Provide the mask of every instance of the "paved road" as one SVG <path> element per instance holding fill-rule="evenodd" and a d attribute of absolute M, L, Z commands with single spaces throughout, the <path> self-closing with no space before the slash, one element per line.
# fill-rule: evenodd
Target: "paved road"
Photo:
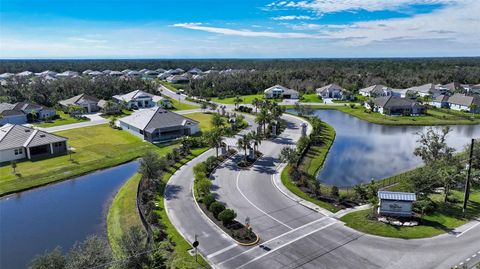
<path fill-rule="evenodd" d="M 48 132 L 57 132 L 62 131 L 79 128 L 104 124 L 110 122 L 106 119 L 99 117 L 92 117 L 93 120 L 82 122 L 69 124 L 51 127 L 45 128 L 38 127 L 38 129 Z"/>
<path fill-rule="evenodd" d="M 214 190 L 220 200 L 226 203 L 237 212 L 239 221 L 243 221 L 248 216 L 254 229 L 262 239 L 261 244 L 269 248 L 254 247 L 248 248 L 239 246 L 206 218 L 196 205 L 191 194 L 192 178 L 191 165 L 184 166 L 181 172 L 174 176 L 167 189 L 167 207 L 173 223 L 191 243 L 195 234 L 200 235 L 200 251 L 215 267 L 224 268 L 404 268 L 448 268 L 467 258 L 477 251 L 480 245 L 480 228 L 473 223 L 458 229 L 457 233 L 446 234 L 431 239 L 409 240 L 392 239 L 366 235 L 346 227 L 343 223 L 332 217 L 306 208 L 291 200 L 277 189 L 272 182 L 274 177 L 278 175 L 276 158 L 282 146 L 293 143 L 298 139 L 300 120 L 288 116 L 288 128 L 278 139 L 262 142 L 261 151 L 266 155 L 250 170 L 240 170 L 234 165 L 234 161 L 228 161 L 215 171 Z M 196 164 L 214 153 L 210 150 L 202 157 L 193 161 Z M 464 234 L 459 232 L 467 230 Z"/>
<path fill-rule="evenodd" d="M 158 91 L 162 94 L 173 99 L 178 100 L 178 101 L 183 103 L 192 105 L 197 106 L 200 104 L 186 100 L 186 97 L 188 97 L 184 94 L 177 94 L 177 93 L 172 91 L 164 86 L 160 84 L 158 88 Z"/>

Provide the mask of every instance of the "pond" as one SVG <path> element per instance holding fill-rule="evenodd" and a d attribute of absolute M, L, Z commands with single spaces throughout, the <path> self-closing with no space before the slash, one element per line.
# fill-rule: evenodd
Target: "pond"
<path fill-rule="evenodd" d="M 416 167 L 422 164 L 422 160 L 418 157 L 414 156 L 413 151 L 417 146 L 418 132 L 424 131 L 429 127 L 423 126 L 397 126 L 381 125 L 370 123 L 336 110 L 316 110 L 315 115 L 334 127 L 337 135 L 323 167 L 317 177 L 321 182 L 342 187 L 350 186 L 364 182 L 369 182 L 372 178 L 376 180 L 392 176 Z M 448 145 L 458 150 L 462 150 L 472 139 L 480 137 L 480 126 L 476 125 L 457 126 L 451 126 L 451 131 L 447 137 Z M 437 130 L 442 127 L 433 127 Z"/>
<path fill-rule="evenodd" d="M 9 196 L 0 199 L 0 268 L 25 268 L 35 255 L 42 254 L 47 250 L 51 250 L 60 245 L 64 251 L 68 251 L 76 241 L 83 241 L 88 235 L 95 234 L 106 237 L 105 219 L 112 199 L 123 183 L 133 175 L 139 166 L 138 162 L 132 162 L 103 170 L 69 180 Z"/>

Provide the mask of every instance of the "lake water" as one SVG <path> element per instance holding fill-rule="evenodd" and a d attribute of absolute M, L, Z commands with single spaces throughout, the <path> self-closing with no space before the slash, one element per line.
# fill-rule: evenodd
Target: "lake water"
<path fill-rule="evenodd" d="M 133 162 L 107 169 L 69 180 L 28 191 L 23 192 L 0 199 L 0 268 L 10 269 L 25 268 L 35 255 L 42 254 L 47 250 L 51 250 L 57 246 L 61 246 L 64 251 L 68 251 L 76 241 L 83 241 L 88 235 L 95 234 L 106 237 L 105 219 L 113 196 L 128 178 L 134 174 L 139 166 L 138 162 Z"/>
<path fill-rule="evenodd" d="M 418 157 L 414 156 L 413 152 L 417 144 L 418 137 L 417 132 L 425 131 L 428 127 L 418 126 L 392 126 L 373 124 L 359 119 L 339 111 L 333 110 L 317 110 L 314 114 L 334 127 L 336 132 L 336 138 L 328 155 L 323 168 L 318 175 L 320 181 L 327 184 L 345 187 L 354 185 L 363 182 L 369 182 L 372 178 L 377 179 L 385 178 L 413 168 L 422 164 L 422 160 Z M 447 137 L 448 145 L 458 150 L 463 149 L 466 144 L 470 143 L 471 138 L 480 138 L 480 125 L 469 125 L 467 126 L 451 126 L 452 130 Z M 439 129 L 442 127 L 433 127 Z"/>

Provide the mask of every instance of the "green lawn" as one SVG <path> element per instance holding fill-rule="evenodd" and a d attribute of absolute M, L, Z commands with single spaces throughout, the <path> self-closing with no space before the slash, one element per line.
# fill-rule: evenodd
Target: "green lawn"
<path fill-rule="evenodd" d="M 325 143 L 320 146 L 312 146 L 305 156 L 300 165 L 300 170 L 306 173 L 311 176 L 315 177 L 317 173 L 322 167 L 331 146 L 335 138 L 335 131 L 332 126 L 331 126 L 323 122 L 323 128 L 322 135 L 324 139 Z M 281 179 L 283 184 L 293 193 L 301 198 L 313 203 L 332 212 L 336 212 L 340 209 L 327 202 L 316 199 L 313 197 L 311 197 L 300 189 L 290 178 L 288 172 L 291 166 L 287 166 L 281 173 Z"/>
<path fill-rule="evenodd" d="M 240 99 L 242 99 L 242 103 L 241 101 L 240 104 L 251 104 L 253 100 L 253 99 L 258 98 L 256 99 L 262 100 L 264 99 L 264 95 L 262 94 L 255 94 L 253 95 L 246 95 L 240 96 Z M 211 99 L 212 102 L 220 103 L 225 104 L 234 104 L 235 97 L 221 99 L 217 97 Z"/>
<path fill-rule="evenodd" d="M 58 110 L 60 111 L 56 111 L 58 116 L 61 118 L 54 120 L 51 122 L 41 122 L 33 124 L 35 126 L 44 128 L 57 126 L 75 123 L 87 121 L 89 121 L 89 119 L 80 119 L 69 116 L 71 115 L 66 114 L 62 111 Z"/>
<path fill-rule="evenodd" d="M 153 144 L 146 142 L 135 136 L 125 131 L 117 130 L 110 128 L 107 124 L 95 126 L 86 127 L 59 132 L 57 134 L 69 138 L 68 144 L 75 149 L 72 162 L 68 155 L 61 156 L 35 161 L 27 160 L 17 163 L 17 175 L 12 173 L 12 169 L 9 164 L 0 165 L 0 196 L 46 184 L 57 181 L 66 179 L 100 169 L 110 167 L 133 160 L 143 155 L 146 150 L 152 149 L 162 154 L 168 152 L 180 142 L 174 142 L 166 144 Z"/>
<path fill-rule="evenodd" d="M 300 99 L 300 102 L 307 103 L 321 103 L 323 102 L 322 98 L 315 93 L 311 93 L 313 94 L 304 94 L 302 95 L 302 99 Z"/>
<path fill-rule="evenodd" d="M 459 116 L 452 113 L 446 113 L 442 111 L 429 109 L 426 116 L 388 116 L 377 113 L 366 113 L 364 108 L 358 105 L 352 109 L 349 105 L 341 106 L 312 105 L 312 109 L 335 109 L 372 123 L 387 125 L 469 125 L 480 124 L 480 118 L 475 117 L 473 118 L 466 118 L 463 116 Z M 294 105 L 290 105 L 286 108 L 294 108 Z M 446 115 L 447 117 L 443 118 L 442 115 Z"/>
<path fill-rule="evenodd" d="M 184 114 L 184 116 L 195 120 L 199 122 L 199 126 L 202 132 L 208 131 L 212 129 L 211 118 L 213 117 L 212 114 L 203 113 L 199 112 L 195 112 L 197 113 Z"/>
<path fill-rule="evenodd" d="M 210 268 L 209 264 L 205 261 L 201 255 L 198 256 L 198 262 L 196 262 L 194 257 L 190 256 L 187 251 L 193 247 L 183 238 L 170 221 L 164 207 L 164 199 L 163 194 L 157 196 L 157 201 L 159 205 L 157 212 L 160 218 L 160 220 L 165 227 L 165 229 L 170 239 L 174 244 L 174 251 L 172 260 L 170 264 L 169 268 L 196 268 L 201 267 L 206 268 Z M 193 149 L 192 154 L 179 162 L 174 167 L 170 168 L 170 171 L 164 174 L 163 182 L 167 182 L 176 170 L 189 161 L 207 150 L 209 148 Z"/>
<path fill-rule="evenodd" d="M 176 92 L 180 89 L 184 89 L 189 85 L 183 84 L 175 84 L 167 82 L 168 81 L 159 80 L 160 85 L 161 84 L 170 90 Z"/>
<path fill-rule="evenodd" d="M 125 109 L 124 108 L 121 112 L 121 114 L 111 115 L 102 115 L 102 117 L 111 120 L 109 119 L 118 118 L 116 119 L 128 116 L 132 114 L 133 112 L 133 111 Z"/>
<path fill-rule="evenodd" d="M 200 106 L 183 103 L 179 101 L 176 99 L 171 98 L 164 96 L 162 96 L 170 100 L 172 104 L 172 108 L 168 110 L 176 111 L 181 110 L 187 110 L 196 109 L 200 108 Z"/>
<path fill-rule="evenodd" d="M 419 226 L 413 227 L 398 227 L 382 223 L 375 220 L 367 219 L 371 209 L 351 213 L 344 216 L 340 219 L 348 226 L 365 233 L 388 237 L 392 237 L 408 239 L 430 237 L 448 232 L 472 219 L 480 216 L 480 188 L 472 190 L 469 203 L 465 216 L 462 216 L 462 205 L 463 195 L 461 191 L 453 191 L 452 196 L 457 202 L 444 205 L 442 199 L 443 196 L 439 194 L 432 195 L 432 199 L 437 201 L 438 207 L 435 212 L 424 216 Z"/>
<path fill-rule="evenodd" d="M 136 198 L 137 188 L 141 178 L 140 174 L 137 173 L 129 179 L 120 189 L 113 200 L 108 213 L 107 220 L 107 229 L 110 245 L 116 256 L 120 255 L 120 249 L 117 241 L 122 237 L 124 231 L 127 231 L 130 227 L 135 226 L 143 227 L 136 206 Z"/>

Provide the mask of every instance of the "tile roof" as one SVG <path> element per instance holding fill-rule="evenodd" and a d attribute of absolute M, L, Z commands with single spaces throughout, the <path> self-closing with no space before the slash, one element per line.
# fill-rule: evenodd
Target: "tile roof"
<path fill-rule="evenodd" d="M 341 91 L 346 91 L 345 89 L 338 85 L 334 83 L 327 85 L 316 89 L 316 92 L 319 93 L 326 91 L 332 91 L 336 90 Z"/>
<path fill-rule="evenodd" d="M 0 128 L 0 150 L 23 147 L 30 147 L 48 144 L 52 143 L 57 142 L 67 141 L 67 138 L 53 134 L 43 131 L 19 125 L 6 124 Z"/>
<path fill-rule="evenodd" d="M 397 192 L 379 191 L 378 194 L 378 198 L 385 200 L 408 201 L 416 201 L 416 195 L 415 193 Z"/>
<path fill-rule="evenodd" d="M 198 122 L 194 120 L 175 113 L 166 110 L 161 108 L 153 108 L 151 109 L 147 109 L 136 112 L 129 116 L 120 119 L 120 121 L 137 128 L 145 131 L 152 132 L 156 129 L 161 128 L 166 128 L 179 126 L 183 126 L 191 124 L 197 124 Z"/>
<path fill-rule="evenodd" d="M 381 94 L 384 90 L 391 91 L 393 90 L 391 88 L 384 85 L 376 84 L 378 85 L 373 85 L 366 88 L 360 89 L 360 92 L 372 93 L 377 94 Z"/>
<path fill-rule="evenodd" d="M 85 100 L 88 102 L 93 102 L 98 103 L 99 99 L 98 99 L 95 97 L 84 94 L 80 94 L 80 95 L 75 96 L 68 99 L 62 100 L 59 103 L 66 106 L 67 105 L 77 105 L 80 100 Z"/>

